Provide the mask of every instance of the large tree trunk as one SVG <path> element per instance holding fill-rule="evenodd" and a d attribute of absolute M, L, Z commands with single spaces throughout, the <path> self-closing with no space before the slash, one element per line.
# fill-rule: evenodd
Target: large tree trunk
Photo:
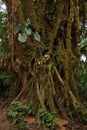
<path fill-rule="evenodd" d="M 74 2 L 74 0 L 55 0 L 57 1 L 49 0 L 39 0 L 35 1 L 31 0 L 8 0 L 7 3 L 8 18 L 9 34 L 9 39 L 11 51 L 11 63 L 12 69 L 16 75 L 12 84 L 10 95 L 10 98 L 16 99 L 23 98 L 27 98 L 28 102 L 33 104 L 35 108 L 41 108 L 45 110 L 48 109 L 51 111 L 60 111 L 62 116 L 65 117 L 67 116 L 69 112 L 79 104 L 78 97 L 79 97 L 78 93 L 78 89 L 74 78 L 74 74 L 76 70 L 76 66 L 78 65 L 79 54 L 80 55 L 78 47 L 79 39 L 79 31 L 80 27 L 79 14 L 78 3 Z M 19 24 L 24 24 L 24 23 L 27 18 L 29 18 L 31 22 L 30 28 L 35 32 L 35 31 L 39 32 L 39 33 L 41 37 L 41 41 L 39 42 L 35 40 L 32 36 L 29 36 L 28 40 L 24 43 L 23 44 L 18 41 L 18 32 L 15 36 L 13 31 L 15 27 Z"/>

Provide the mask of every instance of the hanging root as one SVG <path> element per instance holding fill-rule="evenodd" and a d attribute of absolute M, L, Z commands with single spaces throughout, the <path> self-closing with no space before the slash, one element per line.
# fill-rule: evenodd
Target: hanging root
<path fill-rule="evenodd" d="M 40 91 L 39 84 L 37 82 L 36 86 L 37 84 L 36 88 L 37 86 L 37 93 L 39 100 L 40 103 L 43 110 L 46 110 L 46 107 L 45 107 L 43 99 Z"/>
<path fill-rule="evenodd" d="M 58 79 L 63 86 L 64 86 L 64 82 L 61 77 L 56 67 L 54 67 L 54 70 L 56 74 Z"/>
<path fill-rule="evenodd" d="M 81 105 L 80 104 L 75 97 L 71 91 L 69 91 L 69 92 L 73 106 L 76 110 L 77 106 Z"/>

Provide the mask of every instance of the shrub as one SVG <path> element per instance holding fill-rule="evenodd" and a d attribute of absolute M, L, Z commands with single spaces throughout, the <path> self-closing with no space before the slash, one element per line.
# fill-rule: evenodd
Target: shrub
<path fill-rule="evenodd" d="M 23 129 L 26 125 L 27 121 L 25 117 L 26 114 L 28 109 L 27 106 L 23 105 L 20 101 L 12 101 L 9 108 L 7 112 L 7 115 L 11 117 L 13 121 L 13 123 L 17 125 L 19 127 Z"/>
<path fill-rule="evenodd" d="M 47 111 L 45 111 L 41 109 L 39 112 L 39 116 L 40 124 L 48 128 L 50 128 L 50 130 L 56 129 L 55 128 L 56 124 L 57 126 L 58 118 L 56 117 L 56 113 L 55 112 L 51 112 L 51 113 Z"/>
<path fill-rule="evenodd" d="M 80 61 L 77 75 L 76 74 L 76 79 L 79 87 L 81 90 L 81 96 L 84 97 L 85 100 L 87 100 L 87 63 L 86 63 L 82 61 Z"/>

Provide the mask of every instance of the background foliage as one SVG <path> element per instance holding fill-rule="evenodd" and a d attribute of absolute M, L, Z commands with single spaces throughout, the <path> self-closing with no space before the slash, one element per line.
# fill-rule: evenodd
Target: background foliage
<path fill-rule="evenodd" d="M 8 29 L 7 24 L 7 16 L 6 12 L 0 12 L 0 54 L 5 53 L 7 53 L 9 51 L 8 42 L 8 30 L 7 27 Z"/>
<path fill-rule="evenodd" d="M 9 47 L 8 34 L 8 30 L 7 19 L 7 15 L 6 10 L 4 10 L 0 9 L 0 56 L 2 56 L 8 53 L 9 51 Z M 6 97 L 8 96 L 11 83 L 12 77 L 13 74 L 7 70 L 8 71 L 4 71 L 0 69 L 0 97 L 3 97 L 1 96 Z M 0 58 L 0 66 L 1 66 L 3 62 L 3 58 Z"/>

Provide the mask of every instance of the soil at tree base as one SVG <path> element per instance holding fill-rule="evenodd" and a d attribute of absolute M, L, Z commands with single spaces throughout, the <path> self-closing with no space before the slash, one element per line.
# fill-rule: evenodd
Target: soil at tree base
<path fill-rule="evenodd" d="M 0 99 L 0 130 L 22 130 L 18 128 L 17 128 L 11 123 L 10 122 L 7 118 L 5 113 L 2 107 L 2 106 L 4 102 L 4 100 L 2 99 Z M 57 127 L 55 130 L 87 130 L 87 124 L 86 126 L 82 126 L 84 125 L 77 123 L 79 122 L 71 121 L 69 123 L 64 126 L 60 128 Z M 23 130 L 50 130 L 41 126 L 37 126 L 36 124 L 29 124 L 26 126 L 28 127 Z"/>
<path fill-rule="evenodd" d="M 11 123 L 10 122 L 7 118 L 5 113 L 2 107 L 2 106 L 4 102 L 4 100 L 2 99 L 0 99 L 0 130 L 22 130 L 22 129 L 17 128 Z M 43 128 L 42 126 L 38 126 L 35 124 L 30 124 L 26 126 L 28 127 L 23 130 L 47 130 L 47 128 Z"/>

